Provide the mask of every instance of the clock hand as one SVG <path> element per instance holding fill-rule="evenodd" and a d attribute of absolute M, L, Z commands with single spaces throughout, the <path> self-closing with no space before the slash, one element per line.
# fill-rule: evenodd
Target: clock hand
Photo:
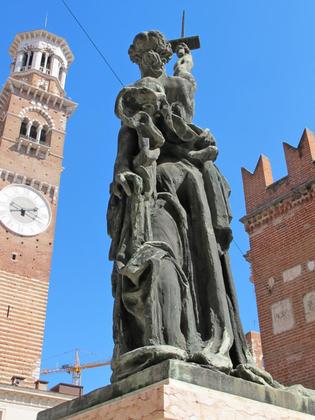
<path fill-rule="evenodd" d="M 17 209 L 21 210 L 22 208 L 23 207 L 17 204 L 13 201 L 9 204 L 11 205 Z"/>
<path fill-rule="evenodd" d="M 29 209 L 25 209 L 22 207 L 18 209 L 16 208 L 15 210 L 15 208 L 10 210 L 11 212 L 16 211 L 22 211 L 22 210 L 26 212 L 28 211 L 32 211 L 34 212 L 39 210 L 37 208 Z"/>
<path fill-rule="evenodd" d="M 46 220 L 41 217 L 42 216 L 37 215 L 36 218 L 38 220 L 43 223 L 46 223 Z"/>
<path fill-rule="evenodd" d="M 23 210 L 26 211 L 36 211 L 39 209 L 36 207 L 30 209 L 24 208 L 21 205 L 17 204 L 13 201 L 9 204 L 13 206 L 18 210 L 24 209 Z M 13 211 L 12 209 L 11 211 Z"/>
<path fill-rule="evenodd" d="M 36 221 L 34 220 L 39 220 L 40 221 L 38 216 L 37 216 L 33 214 L 26 213 L 25 215 L 29 217 L 31 220 Z M 33 217 L 34 216 L 36 217 Z"/>
<path fill-rule="evenodd" d="M 46 222 L 46 220 L 45 220 L 40 216 L 37 214 L 38 215 L 26 213 L 26 215 L 30 218 L 35 221 L 35 220 L 40 222 L 41 223 L 45 224 Z M 31 217 L 34 216 L 36 217 Z"/>
<path fill-rule="evenodd" d="M 10 205 L 11 205 L 16 208 L 12 209 L 10 209 L 10 212 L 17 211 L 19 211 L 24 218 L 26 212 L 24 208 L 21 206 L 13 202 L 11 202 Z"/>
<path fill-rule="evenodd" d="M 38 208 L 35 207 L 30 209 L 23 208 L 23 207 L 13 202 L 12 201 L 10 205 L 11 205 L 16 208 L 9 210 L 12 212 L 20 212 L 23 217 L 27 214 L 28 216 L 27 212 L 34 212 L 38 211 Z"/>

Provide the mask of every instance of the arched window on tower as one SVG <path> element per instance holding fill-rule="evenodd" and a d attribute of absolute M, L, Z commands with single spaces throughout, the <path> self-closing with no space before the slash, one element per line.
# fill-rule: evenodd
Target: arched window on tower
<path fill-rule="evenodd" d="M 33 60 L 34 52 L 32 51 L 30 51 L 28 56 L 28 60 L 27 67 L 28 69 L 31 68 Z"/>
<path fill-rule="evenodd" d="M 52 61 L 52 55 L 49 55 L 47 59 L 46 68 L 46 73 L 49 74 L 50 74 Z"/>
<path fill-rule="evenodd" d="M 59 73 L 58 78 L 61 83 L 62 79 L 64 68 L 61 66 L 59 69 Z"/>
<path fill-rule="evenodd" d="M 51 70 L 52 60 L 52 54 L 50 54 L 43 52 L 45 53 L 42 53 L 41 61 L 40 66 L 40 70 L 45 73 L 50 74 Z"/>
<path fill-rule="evenodd" d="M 22 61 L 22 65 L 20 70 L 23 71 L 25 70 L 27 63 L 28 57 L 28 53 L 26 52 L 23 53 Z"/>
<path fill-rule="evenodd" d="M 28 119 L 26 118 L 24 118 L 21 124 L 20 131 L 20 136 L 25 136 L 23 137 L 27 136 Z"/>
<path fill-rule="evenodd" d="M 28 52 L 24 52 L 22 58 L 22 62 L 21 66 L 20 71 L 24 71 L 29 69 L 33 66 L 32 65 L 34 54 L 34 52 L 32 51 L 26 51 Z"/>
<path fill-rule="evenodd" d="M 31 127 L 29 136 L 32 140 L 36 141 L 37 136 L 38 124 L 37 122 L 33 122 Z"/>
<path fill-rule="evenodd" d="M 45 66 L 46 58 L 46 53 L 42 53 L 40 65 L 40 70 L 43 71 Z"/>
<path fill-rule="evenodd" d="M 47 125 L 43 126 L 43 127 L 41 131 L 39 143 L 47 146 L 49 145 L 48 136 L 48 126 Z"/>

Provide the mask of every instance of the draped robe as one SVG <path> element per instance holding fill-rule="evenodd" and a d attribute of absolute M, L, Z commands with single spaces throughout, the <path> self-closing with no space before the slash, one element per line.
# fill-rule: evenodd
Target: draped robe
<path fill-rule="evenodd" d="M 214 163 L 214 158 L 200 159 L 198 154 L 203 153 L 216 144 L 211 134 L 190 123 L 182 101 L 171 104 L 163 89 L 156 94 L 155 81 L 149 78 L 123 90 L 117 101 L 116 112 L 123 117 L 123 125 L 120 131 L 118 156 L 114 173 L 127 171 L 138 175 L 142 180 L 142 188 L 133 183 L 131 194 L 111 195 L 108 212 L 108 227 L 112 242 L 110 257 L 114 262 L 112 278 L 114 300 L 114 332 L 113 381 L 118 380 L 151 364 L 170 358 L 175 358 L 208 365 L 226 372 L 240 364 L 252 362 L 242 330 L 228 254 L 228 249 L 232 236 L 230 228 L 231 214 L 229 203 L 230 190 L 227 182 Z M 146 117 L 138 106 L 148 103 L 160 111 Z M 151 157 L 147 161 L 138 157 L 143 155 Z M 166 113 L 161 111 L 162 107 L 167 108 Z"/>

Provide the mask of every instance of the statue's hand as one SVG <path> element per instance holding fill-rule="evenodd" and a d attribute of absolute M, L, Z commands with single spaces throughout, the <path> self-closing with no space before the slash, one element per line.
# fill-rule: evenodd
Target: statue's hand
<path fill-rule="evenodd" d="M 178 59 L 178 60 L 174 67 L 174 76 L 177 76 L 182 77 L 188 79 L 191 83 L 195 84 L 194 80 L 191 74 L 191 72 L 193 65 L 193 61 L 192 56 L 189 49 L 186 44 L 182 43 L 178 45 L 177 44 L 176 51 L 175 49 Z"/>
<path fill-rule="evenodd" d="M 201 149 L 206 147 L 209 146 L 216 146 L 216 142 L 213 136 L 209 130 L 210 129 L 205 129 L 199 134 L 199 138 L 196 140 L 195 145 L 197 149 Z"/>
<path fill-rule="evenodd" d="M 189 157 L 203 163 L 210 160 L 213 161 L 215 160 L 218 154 L 218 148 L 214 146 L 209 146 L 205 148 L 200 150 L 193 150 L 188 153 Z"/>
<path fill-rule="evenodd" d="M 156 149 L 152 150 L 144 148 L 143 147 L 133 161 L 133 167 L 136 168 L 140 166 L 144 166 L 146 167 L 151 166 L 153 162 L 155 162 L 158 158 L 160 154 L 160 149 Z"/>
<path fill-rule="evenodd" d="M 180 58 L 184 56 L 185 55 L 190 53 L 190 50 L 188 46 L 184 43 L 181 43 L 176 46 L 175 52 L 178 58 Z"/>
<path fill-rule="evenodd" d="M 140 111 L 135 114 L 134 117 L 133 116 L 136 126 L 141 125 L 148 125 L 153 124 L 153 122 L 151 116 L 150 117 L 149 112 L 152 112 L 153 114 L 154 108 L 152 104 L 147 104 L 143 106 L 146 110 L 147 111 Z"/>
<path fill-rule="evenodd" d="M 134 115 L 133 119 L 135 123 L 134 126 L 138 134 L 140 146 L 141 148 L 143 147 L 142 143 L 142 139 L 146 138 L 149 139 L 148 148 L 155 149 L 160 147 L 164 144 L 165 140 L 162 133 L 160 131 L 156 126 L 153 121 L 150 115 L 144 111 L 140 111 Z"/>
<path fill-rule="evenodd" d="M 153 124 L 152 119 L 149 114 L 145 111 L 138 111 L 137 113 L 125 120 L 126 125 L 130 127 L 135 129 L 139 129 L 142 126 L 148 126 L 151 124 Z M 149 105 L 146 106 L 149 107 Z"/>
<path fill-rule="evenodd" d="M 143 183 L 142 178 L 138 175 L 130 171 L 119 172 L 115 177 L 115 181 L 113 187 L 113 192 L 118 198 L 122 198 L 122 191 L 128 196 L 134 193 L 141 194 L 143 187 Z"/>

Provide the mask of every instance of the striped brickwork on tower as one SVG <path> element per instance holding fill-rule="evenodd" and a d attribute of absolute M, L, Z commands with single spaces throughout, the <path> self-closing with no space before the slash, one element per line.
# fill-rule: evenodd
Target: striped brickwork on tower
<path fill-rule="evenodd" d="M 66 76 L 73 59 L 73 55 L 64 39 L 44 30 L 18 33 L 9 49 L 12 58 L 11 73 L 0 94 L 0 384 L 9 385 L 13 376 L 25 378 L 22 385 L 32 388 L 39 377 L 49 283 L 60 178 L 62 171 L 63 152 L 67 121 L 76 107 L 75 103 L 66 97 L 64 88 Z"/>
<path fill-rule="evenodd" d="M 25 377 L 25 385 L 33 386 L 34 383 L 39 376 L 41 353 L 44 329 L 48 288 L 48 282 L 41 280 L 13 274 L 0 270 L 0 332 L 0 383 L 10 383 L 11 377 L 15 375 Z"/>

